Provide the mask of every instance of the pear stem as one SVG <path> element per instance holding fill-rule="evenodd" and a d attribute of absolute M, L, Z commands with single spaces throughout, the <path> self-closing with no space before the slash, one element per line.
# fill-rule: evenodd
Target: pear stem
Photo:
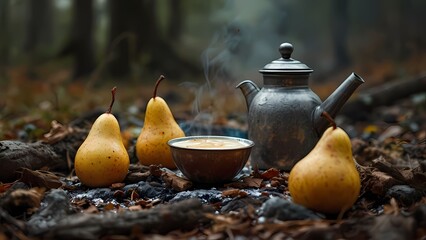
<path fill-rule="evenodd" d="M 335 129 L 336 129 L 337 126 L 334 120 L 330 115 L 328 112 L 324 111 L 321 113 L 321 117 L 323 117 L 327 119 L 330 123 L 334 130 Z"/>
<path fill-rule="evenodd" d="M 161 74 L 157 81 L 154 89 L 153 95 L 153 99 L 155 99 L 157 92 L 158 87 L 160 82 L 164 79 L 166 78 L 162 75 Z"/>
<path fill-rule="evenodd" d="M 114 104 L 115 98 L 115 94 L 117 87 L 113 87 L 111 91 L 112 95 L 112 99 L 109 107 L 107 111 L 105 112 L 107 113 L 111 113 L 113 104 Z"/>

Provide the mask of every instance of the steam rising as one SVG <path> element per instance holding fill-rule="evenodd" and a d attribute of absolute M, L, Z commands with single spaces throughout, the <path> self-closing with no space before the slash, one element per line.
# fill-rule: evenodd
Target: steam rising
<path fill-rule="evenodd" d="M 285 18 L 286 16 L 285 7 L 282 1 L 270 0 L 266 1 L 246 0 L 231 0 L 226 2 L 223 10 L 218 12 L 212 16 L 212 21 L 218 21 L 223 23 L 222 28 L 215 33 L 209 46 L 202 55 L 202 61 L 205 73 L 207 84 L 216 81 L 224 81 L 233 85 L 246 78 L 255 78 L 260 80 L 261 76 L 257 71 L 271 61 L 279 58 L 278 48 L 281 43 L 289 40 L 284 36 L 285 28 Z"/>
<path fill-rule="evenodd" d="M 262 76 L 258 71 L 271 61 L 279 58 L 278 46 L 286 40 L 283 34 L 284 28 L 285 12 L 283 2 L 275 0 L 262 1 L 250 0 L 230 0 L 225 2 L 223 10 L 212 13 L 211 21 L 220 24 L 221 28 L 212 31 L 213 36 L 209 45 L 201 56 L 201 61 L 204 71 L 205 83 L 195 90 L 196 99 L 193 104 L 194 122 L 201 122 L 205 125 L 213 125 L 217 118 L 223 117 L 230 113 L 239 112 L 245 114 L 247 110 L 245 106 L 245 100 L 243 96 L 235 87 L 241 80 L 250 79 L 261 85 Z"/>

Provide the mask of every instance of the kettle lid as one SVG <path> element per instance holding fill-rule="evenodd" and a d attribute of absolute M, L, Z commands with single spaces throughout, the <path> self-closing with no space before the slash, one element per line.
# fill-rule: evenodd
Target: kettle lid
<path fill-rule="evenodd" d="M 297 60 L 296 60 L 290 57 L 294 49 L 292 44 L 288 43 L 282 43 L 279 48 L 279 52 L 280 52 L 282 57 L 269 63 L 270 64 L 265 65 L 263 69 L 259 70 L 259 72 L 264 73 L 279 73 L 283 74 L 288 73 L 295 74 L 293 73 L 308 74 L 314 71 L 306 65 Z"/>

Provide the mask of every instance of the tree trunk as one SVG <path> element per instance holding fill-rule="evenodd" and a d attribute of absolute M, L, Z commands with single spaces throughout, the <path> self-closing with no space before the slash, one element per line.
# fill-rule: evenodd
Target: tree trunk
<path fill-rule="evenodd" d="M 348 0 L 333 0 L 331 5 L 333 9 L 332 13 L 334 17 L 331 18 L 332 22 L 332 33 L 334 44 L 334 51 L 336 66 L 337 68 L 341 68 L 349 65 L 350 61 L 347 50 L 347 38 L 348 32 L 347 30 L 349 26 L 348 23 Z"/>
<path fill-rule="evenodd" d="M 154 1 L 142 1 L 136 0 L 116 1 L 112 0 L 109 2 L 110 14 L 110 43 L 108 55 L 112 56 L 109 66 L 111 75 L 115 77 L 127 77 L 130 73 L 130 65 L 135 59 L 136 54 L 140 51 L 140 46 L 148 41 L 155 34 L 150 30 L 155 29 L 155 21 L 153 17 L 154 7 L 145 6 L 145 2 L 153 6 L 155 5 Z M 147 24 L 148 28 L 144 28 Z"/>
<path fill-rule="evenodd" d="M 53 24 L 52 17 L 52 4 L 51 0 L 40 0 L 36 1 L 29 1 L 28 6 L 27 28 L 24 48 L 25 52 L 30 54 L 35 52 L 40 45 L 48 46 L 52 41 L 52 29 Z"/>
<path fill-rule="evenodd" d="M 8 27 L 9 23 L 8 24 L 9 17 L 8 10 L 9 0 L 4 0 L 0 1 L 0 74 L 4 73 L 3 72 L 3 67 L 8 64 L 9 58 L 9 25 Z"/>
<path fill-rule="evenodd" d="M 169 0 L 169 8 L 170 16 L 168 26 L 168 38 L 173 39 L 178 39 L 180 36 L 182 29 L 182 23 L 183 19 L 182 12 L 182 2 L 179 0 Z"/>
<path fill-rule="evenodd" d="M 191 230 L 198 227 L 202 223 L 209 222 L 205 214 L 213 212 L 213 208 L 203 205 L 199 199 L 192 199 L 184 200 L 174 204 L 160 206 L 150 209 L 142 211 L 125 211 L 118 213 L 111 212 L 100 214 L 86 214 L 82 213 L 72 214 L 67 194 L 64 190 L 54 190 L 50 192 L 44 205 L 36 215 L 32 216 L 27 225 L 30 235 L 39 237 L 42 239 L 103 239 L 102 236 L 129 236 L 136 233 L 140 233 L 142 238 L 144 233 L 153 233 L 166 234 L 174 230 Z"/>
<path fill-rule="evenodd" d="M 93 71 L 94 67 L 93 33 L 93 0 L 74 0 L 73 3 L 73 14 L 71 36 L 71 50 L 74 57 L 74 68 L 73 77 L 76 78 L 82 77 L 88 75 Z"/>
<path fill-rule="evenodd" d="M 139 57 L 143 60 L 142 65 L 149 70 L 154 69 L 161 69 L 162 74 L 177 76 L 183 69 L 187 72 L 194 72 L 199 71 L 199 68 L 190 63 L 176 53 L 172 46 L 176 39 L 161 36 L 159 31 L 158 18 L 156 12 L 157 7 L 155 1 L 141 1 L 137 0 L 117 1 L 110 0 L 109 4 L 110 10 L 110 43 L 108 55 L 110 72 L 113 77 L 128 77 L 131 73 L 131 65 L 134 64 Z M 178 9 L 173 9 L 174 13 L 172 15 L 171 21 L 175 21 L 180 24 L 173 26 L 177 32 L 180 28 L 181 16 Z M 173 3 L 173 6 L 178 8 L 181 3 Z M 173 34 L 179 34 L 175 31 Z"/>
<path fill-rule="evenodd" d="M 393 81 L 386 84 L 371 88 L 357 96 L 356 98 L 346 104 L 343 108 L 340 113 L 348 117 L 353 120 L 364 121 L 366 120 L 371 121 L 371 119 L 367 119 L 370 113 L 377 107 L 385 105 L 389 105 L 401 99 L 406 98 L 414 94 L 426 92 L 426 76 L 422 76 L 409 79 L 402 79 L 397 81 Z"/>

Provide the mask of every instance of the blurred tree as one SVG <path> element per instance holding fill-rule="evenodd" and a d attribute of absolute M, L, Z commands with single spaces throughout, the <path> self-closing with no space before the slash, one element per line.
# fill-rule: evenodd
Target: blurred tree
<path fill-rule="evenodd" d="M 9 0 L 4 0 L 0 1 L 0 73 L 2 73 L 4 69 L 1 69 L 9 63 L 9 27 L 8 22 L 9 24 L 9 18 L 8 14 L 9 8 L 8 9 L 9 4 Z"/>
<path fill-rule="evenodd" d="M 109 0 L 110 18 L 110 43 L 108 56 L 112 56 L 109 63 L 109 69 L 112 76 L 117 77 L 125 77 L 130 75 L 131 71 L 131 65 L 140 64 L 135 67 L 145 66 L 151 72 L 160 72 L 167 75 L 177 75 L 186 72 L 198 71 L 198 68 L 178 54 L 172 47 L 176 39 L 161 35 L 159 28 L 156 1 L 144 0 L 131 0 L 121 1 Z M 182 21 L 182 14 L 178 13 L 173 13 L 169 24 L 175 21 L 172 32 L 168 33 L 178 37 L 181 30 L 179 21 Z M 173 6 L 178 8 L 171 11 L 182 11 L 176 2 Z M 173 16 L 179 18 L 174 20 Z"/>
<path fill-rule="evenodd" d="M 426 6 L 426 1 L 420 0 L 375 1 L 361 0 L 357 1 L 350 1 L 351 21 L 348 29 L 352 32 L 353 39 L 349 39 L 349 44 L 356 45 L 357 52 L 352 52 L 357 61 L 367 63 L 366 60 L 379 61 L 387 60 L 396 61 L 403 61 L 417 54 L 423 54 L 426 49 L 426 35 L 423 31 L 419 29 L 419 23 L 426 22 L 426 14 L 423 13 Z M 362 17 L 358 13 L 362 12 Z"/>
<path fill-rule="evenodd" d="M 73 0 L 73 9 L 72 26 L 70 40 L 70 47 L 74 56 L 74 63 L 73 78 L 79 78 L 88 75 L 93 71 L 95 63 L 94 62 L 93 28 L 93 0 Z"/>
<path fill-rule="evenodd" d="M 32 57 L 36 50 L 39 50 L 40 46 L 44 46 L 48 47 L 52 43 L 53 35 L 52 31 L 53 27 L 53 15 L 52 17 L 53 8 L 51 0 L 40 0 L 36 1 L 28 1 L 28 13 L 26 21 L 26 36 L 24 46 L 24 51 Z M 36 58 L 39 56 L 33 56 Z"/>
<path fill-rule="evenodd" d="M 425 42 L 419 45 L 415 36 L 418 35 L 419 29 L 411 27 L 416 25 L 417 22 L 424 22 L 425 18 L 423 16 L 423 21 L 421 20 L 421 16 L 426 14 L 413 14 L 416 10 L 417 6 L 414 0 L 406 0 L 404 1 L 399 1 L 396 7 L 397 11 L 398 11 L 395 17 L 397 22 L 395 25 L 397 31 L 392 32 L 395 39 L 396 44 L 395 49 L 395 56 L 403 60 L 416 53 L 416 51 L 420 50 L 422 45 L 424 48 Z"/>
<path fill-rule="evenodd" d="M 332 39 L 334 48 L 335 66 L 337 68 L 342 68 L 348 66 L 350 63 L 350 58 L 347 51 L 349 22 L 348 15 L 348 0 L 332 0 L 332 19 L 331 17 L 332 25 Z"/>
<path fill-rule="evenodd" d="M 72 56 L 74 61 L 73 66 L 73 73 L 72 75 L 73 79 L 78 79 L 86 76 L 92 73 L 95 67 L 94 53 L 93 34 L 93 0 L 74 0 L 72 3 L 72 16 L 69 37 L 65 45 L 58 54 L 59 57 L 68 56 Z"/>
<path fill-rule="evenodd" d="M 108 56 L 112 56 L 109 65 L 110 74 L 115 77 L 129 76 L 131 63 L 136 61 L 136 55 L 140 50 L 141 43 L 147 41 L 157 35 L 154 18 L 155 8 L 155 2 L 151 1 L 129 0 L 123 1 L 109 0 L 109 6 L 110 16 L 109 35 L 110 43 Z M 147 20 L 150 24 L 146 24 Z M 146 26 L 148 28 L 142 28 Z"/>
<path fill-rule="evenodd" d="M 168 30 L 167 37 L 170 38 L 175 39 L 179 38 L 182 31 L 182 24 L 183 20 L 182 11 L 181 6 L 182 8 L 182 2 L 179 0 L 169 0 L 169 8 L 170 16 L 168 26 Z"/>
<path fill-rule="evenodd" d="M 416 4 L 412 4 L 409 15 L 409 20 L 407 28 L 411 29 L 411 35 L 413 39 L 413 44 L 412 48 L 418 53 L 423 54 L 426 50 L 426 35 L 424 30 L 419 28 L 419 23 L 424 24 L 426 21 L 426 15 L 424 12 L 426 8 L 426 1 L 418 0 Z"/>
<path fill-rule="evenodd" d="M 199 57 L 212 40 L 211 35 L 216 36 L 224 26 L 234 22 L 240 22 L 242 26 L 246 25 L 253 26 L 254 31 L 248 32 L 241 26 L 239 35 L 233 36 L 265 53 L 265 49 L 270 48 L 270 42 L 289 41 L 297 45 L 296 57 L 316 69 L 314 77 L 325 79 L 320 75 L 329 76 L 328 71 L 349 65 L 367 65 L 379 61 L 390 66 L 397 61 L 399 66 L 404 67 L 401 63 L 408 60 L 413 62 L 410 67 L 419 71 L 424 68 L 421 61 L 426 50 L 426 35 L 421 27 L 421 23 L 426 22 L 426 0 L 370 1 L 366 0 L 296 1 L 254 1 L 250 4 L 243 0 L 200 1 L 194 0 L 124 0 L 96 0 L 55 1 L 49 0 L 28 1 L 22 0 L 0 0 L 0 64 L 25 64 L 31 68 L 50 57 L 50 52 L 65 41 L 65 45 L 59 52 L 59 57 L 63 55 L 74 57 L 73 76 L 78 79 L 94 72 L 96 60 L 95 50 L 106 52 L 100 62 L 97 74 L 103 74 L 107 71 L 114 77 L 129 77 L 140 78 L 140 73 L 147 77 L 161 73 L 171 78 L 202 73 Z M 248 8 L 229 9 L 232 4 Z M 248 66 L 249 59 L 243 57 L 241 62 Z M 267 56 L 259 65 L 266 62 L 275 52 Z M 229 71 L 236 72 L 236 68 L 232 67 Z"/>

